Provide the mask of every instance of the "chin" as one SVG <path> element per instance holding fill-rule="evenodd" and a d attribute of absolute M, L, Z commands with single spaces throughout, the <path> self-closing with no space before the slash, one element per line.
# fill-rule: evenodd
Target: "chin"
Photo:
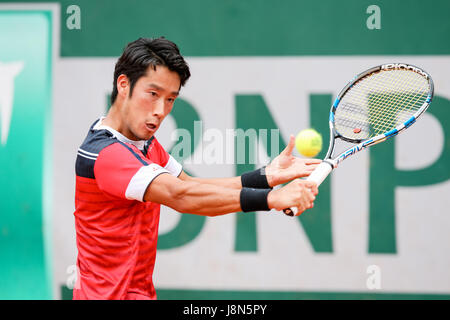
<path fill-rule="evenodd" d="M 143 129 L 145 130 L 136 130 L 135 134 L 134 132 L 133 134 L 137 140 L 148 140 L 153 136 L 155 132 L 148 132 L 150 131 Z"/>
<path fill-rule="evenodd" d="M 155 133 L 156 132 L 151 133 L 153 132 L 147 132 L 141 136 L 141 140 L 149 140 Z"/>
<path fill-rule="evenodd" d="M 151 133 L 147 134 L 138 136 L 138 139 L 141 140 L 148 140 L 154 135 Z"/>

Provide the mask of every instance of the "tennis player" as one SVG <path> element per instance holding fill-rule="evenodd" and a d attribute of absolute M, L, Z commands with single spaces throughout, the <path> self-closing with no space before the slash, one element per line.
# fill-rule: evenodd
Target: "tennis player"
<path fill-rule="evenodd" d="M 301 160 L 291 155 L 294 144 L 292 135 L 287 148 L 267 166 L 239 177 L 211 179 L 203 179 L 189 176 L 182 169 L 181 164 L 168 154 L 155 138 L 155 134 L 166 116 L 170 113 L 181 88 L 190 76 L 189 68 L 175 44 L 163 38 L 151 39 L 141 38 L 128 44 L 115 66 L 111 106 L 107 115 L 94 122 L 78 151 L 76 162 L 75 220 L 78 255 L 77 259 L 78 277 L 73 294 L 73 299 L 157 299 L 152 279 L 156 255 L 160 205 L 166 205 L 179 212 L 209 216 L 214 216 L 237 212 L 280 210 L 291 207 L 298 207 L 300 213 L 311 207 L 318 192 L 316 184 L 295 178 L 308 176 L 321 160 Z M 271 188 L 290 181 L 287 185 L 278 189 Z"/>

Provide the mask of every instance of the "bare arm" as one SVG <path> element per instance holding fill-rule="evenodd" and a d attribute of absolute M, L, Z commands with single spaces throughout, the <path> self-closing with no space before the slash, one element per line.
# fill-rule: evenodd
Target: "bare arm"
<path fill-rule="evenodd" d="M 240 203 L 240 197 L 241 189 L 236 189 L 194 181 L 186 181 L 168 174 L 161 174 L 152 181 L 146 191 L 144 196 L 144 200 L 166 205 L 181 213 L 189 213 L 207 216 L 215 216 L 242 211 Z M 315 183 L 297 179 L 280 189 L 270 191 L 267 198 L 267 204 L 270 209 L 274 208 L 281 211 L 283 208 L 296 206 L 299 210 L 299 214 L 312 206 L 318 191 Z"/>
<path fill-rule="evenodd" d="M 212 216 L 241 211 L 240 204 L 240 189 L 227 188 L 222 186 L 199 182 L 194 179 L 185 179 L 177 178 L 168 174 L 161 174 L 153 180 L 147 189 L 143 200 L 150 201 L 166 205 L 181 213 L 189 213 L 207 216 Z"/>
<path fill-rule="evenodd" d="M 181 180 L 186 181 L 196 182 L 200 183 L 207 184 L 224 187 L 234 189 L 242 189 L 241 178 L 240 176 L 227 178 L 202 178 L 194 177 L 190 176 L 183 171 L 182 171 L 179 177 Z"/>
<path fill-rule="evenodd" d="M 189 213 L 207 216 L 215 216 L 242 211 L 241 205 L 242 177 L 220 178 L 203 178 L 191 177 L 182 171 L 178 178 L 167 174 L 161 174 L 151 182 L 144 195 L 144 201 L 150 201 L 168 206 L 181 213 Z M 289 144 L 281 154 L 272 161 L 266 168 L 267 185 L 271 187 L 291 181 L 290 183 L 280 189 L 272 190 L 264 195 L 263 201 L 267 201 L 267 205 L 264 210 L 271 209 L 281 210 L 290 207 L 298 207 L 298 216 L 307 209 L 312 208 L 315 197 L 318 193 L 317 185 L 309 181 L 297 179 L 309 175 L 321 161 L 316 159 L 306 160 L 292 157 L 292 152 L 294 145 L 294 139 L 291 135 Z M 249 211 L 253 210 L 252 205 L 247 206 L 255 200 L 246 201 L 248 195 L 253 196 L 252 191 L 246 188 L 243 197 L 243 206 Z M 247 184 L 249 179 L 247 175 Z"/>

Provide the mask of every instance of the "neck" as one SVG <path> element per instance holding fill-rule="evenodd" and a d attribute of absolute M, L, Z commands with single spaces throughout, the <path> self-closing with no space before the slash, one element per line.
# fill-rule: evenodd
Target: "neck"
<path fill-rule="evenodd" d="M 128 128 L 123 120 L 122 114 L 120 112 L 121 108 L 120 107 L 122 106 L 117 105 L 116 101 L 111 107 L 108 112 L 106 116 L 103 120 L 102 124 L 107 126 L 115 130 L 130 140 L 136 141 L 138 140 L 135 136 L 131 134 Z"/>
<path fill-rule="evenodd" d="M 120 115 L 116 103 L 114 103 L 110 108 L 106 116 L 103 120 L 103 124 L 110 127 L 119 132 L 123 134 L 123 127 Z"/>

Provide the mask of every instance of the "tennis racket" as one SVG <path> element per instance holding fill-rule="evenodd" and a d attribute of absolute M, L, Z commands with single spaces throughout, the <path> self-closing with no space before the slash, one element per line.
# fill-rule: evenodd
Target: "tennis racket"
<path fill-rule="evenodd" d="M 377 66 L 359 74 L 343 88 L 332 105 L 329 115 L 330 139 L 329 149 L 323 161 L 307 179 L 316 182 L 318 187 L 334 169 L 344 160 L 362 150 L 391 138 L 408 128 L 423 114 L 432 101 L 434 90 L 434 84 L 429 74 L 422 69 L 412 65 L 400 63 L 390 63 Z M 335 146 L 338 139 L 351 144 L 344 152 L 335 152 Z M 282 210 L 286 214 L 293 217 L 299 211 L 295 207 Z"/>

